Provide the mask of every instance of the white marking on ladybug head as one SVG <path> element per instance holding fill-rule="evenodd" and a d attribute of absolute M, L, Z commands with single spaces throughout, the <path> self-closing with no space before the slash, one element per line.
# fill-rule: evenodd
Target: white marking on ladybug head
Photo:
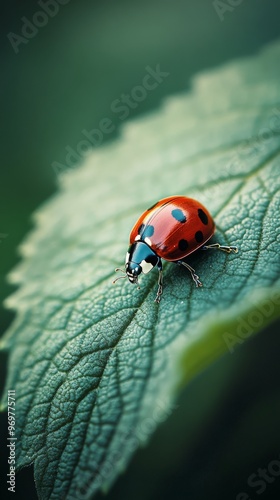
<path fill-rule="evenodd" d="M 128 251 L 126 254 L 125 264 L 126 263 L 127 264 L 128 263 L 130 259 L 130 255 Z"/>
<path fill-rule="evenodd" d="M 141 239 L 141 237 L 139 233 L 135 238 L 134 242 L 135 241 L 137 241 Z"/>
<path fill-rule="evenodd" d="M 152 246 L 152 242 L 151 242 L 150 238 L 146 237 L 144 240 L 146 244 L 150 246 L 151 247 Z"/>
<path fill-rule="evenodd" d="M 145 261 L 147 260 L 142 260 L 140 264 L 142 269 L 142 271 L 145 275 L 146 274 L 153 269 L 154 266 L 149 262 Z"/>

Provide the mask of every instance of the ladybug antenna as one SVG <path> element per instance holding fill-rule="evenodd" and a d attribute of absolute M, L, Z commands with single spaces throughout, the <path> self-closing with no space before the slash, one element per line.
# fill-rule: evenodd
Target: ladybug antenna
<path fill-rule="evenodd" d="M 127 276 L 125 270 L 124 270 L 120 268 L 116 268 L 115 271 L 116 272 L 120 271 L 125 274 L 123 275 L 125 276 L 121 276 L 117 277 L 115 280 L 114 279 L 112 283 L 115 284 L 119 279 L 123 279 L 127 278 Z"/>

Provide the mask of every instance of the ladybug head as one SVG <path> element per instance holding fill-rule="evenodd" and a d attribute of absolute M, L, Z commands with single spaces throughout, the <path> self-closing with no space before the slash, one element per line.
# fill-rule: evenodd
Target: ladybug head
<path fill-rule="evenodd" d="M 125 268 L 125 270 L 120 268 L 116 268 L 115 270 L 116 272 L 120 271 L 124 273 L 124 275 L 117 278 L 113 281 L 113 284 L 120 279 L 123 279 L 128 278 L 129 281 L 134 284 L 138 284 L 138 277 L 142 270 L 141 266 L 136 264 L 133 262 L 127 262 Z"/>
<path fill-rule="evenodd" d="M 138 283 L 138 276 L 141 274 L 142 270 L 142 266 L 132 261 L 128 261 L 125 265 L 125 271 L 128 279 L 132 284 Z"/>
<path fill-rule="evenodd" d="M 122 276 L 113 281 L 116 282 L 118 279 L 127 277 L 130 282 L 134 284 L 138 284 L 138 277 L 142 272 L 146 274 L 158 263 L 159 259 L 155 252 L 151 249 L 149 245 L 141 241 L 137 241 L 130 246 L 126 255 L 125 268 L 124 272 L 126 276 Z M 116 271 L 121 270 L 122 269 L 117 268 Z"/>

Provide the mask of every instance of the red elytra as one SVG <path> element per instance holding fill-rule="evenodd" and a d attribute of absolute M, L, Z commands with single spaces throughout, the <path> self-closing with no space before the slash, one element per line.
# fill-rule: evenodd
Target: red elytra
<path fill-rule="evenodd" d="M 208 210 L 199 202 L 191 198 L 180 196 L 171 196 L 161 200 L 145 211 L 140 217 L 132 229 L 130 236 L 130 245 L 139 240 L 145 241 L 158 256 L 168 261 L 175 261 L 185 257 L 200 247 L 213 236 L 215 229 L 215 224 Z"/>
<path fill-rule="evenodd" d="M 127 278 L 132 283 L 138 283 L 138 277 L 142 272 L 146 274 L 157 265 L 159 272 L 158 289 L 155 301 L 160 302 L 163 282 L 162 259 L 184 266 L 189 270 L 196 286 L 203 286 L 192 267 L 182 260 L 200 247 L 204 249 L 218 249 L 229 253 L 238 251 L 236 247 L 223 246 L 218 243 L 210 245 L 204 245 L 213 235 L 215 231 L 215 224 L 210 213 L 199 201 L 183 196 L 170 196 L 159 201 L 153 205 L 142 214 L 135 224 L 130 235 L 130 245 L 127 253 L 124 272 L 125 276 L 115 279 L 114 283 L 121 278 Z"/>

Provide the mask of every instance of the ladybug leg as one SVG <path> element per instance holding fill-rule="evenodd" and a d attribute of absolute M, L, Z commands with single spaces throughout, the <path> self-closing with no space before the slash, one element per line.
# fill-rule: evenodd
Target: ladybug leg
<path fill-rule="evenodd" d="M 178 260 L 180 261 L 176 261 L 177 264 L 186 267 L 189 271 L 194 282 L 195 282 L 197 288 L 203 286 L 201 281 L 200 280 L 198 275 L 196 274 L 194 269 L 189 265 L 185 262 Z"/>
<path fill-rule="evenodd" d="M 213 249 L 217 249 L 223 251 L 227 253 L 238 253 L 238 248 L 235 246 L 225 246 L 218 244 L 220 243 L 216 243 L 214 244 L 206 245 L 201 248 L 204 250 Z"/>
<path fill-rule="evenodd" d="M 158 288 L 156 297 L 154 301 L 158 303 L 160 302 L 163 289 L 163 276 L 162 263 L 160 259 L 157 265 L 159 271 L 158 284 Z"/>

